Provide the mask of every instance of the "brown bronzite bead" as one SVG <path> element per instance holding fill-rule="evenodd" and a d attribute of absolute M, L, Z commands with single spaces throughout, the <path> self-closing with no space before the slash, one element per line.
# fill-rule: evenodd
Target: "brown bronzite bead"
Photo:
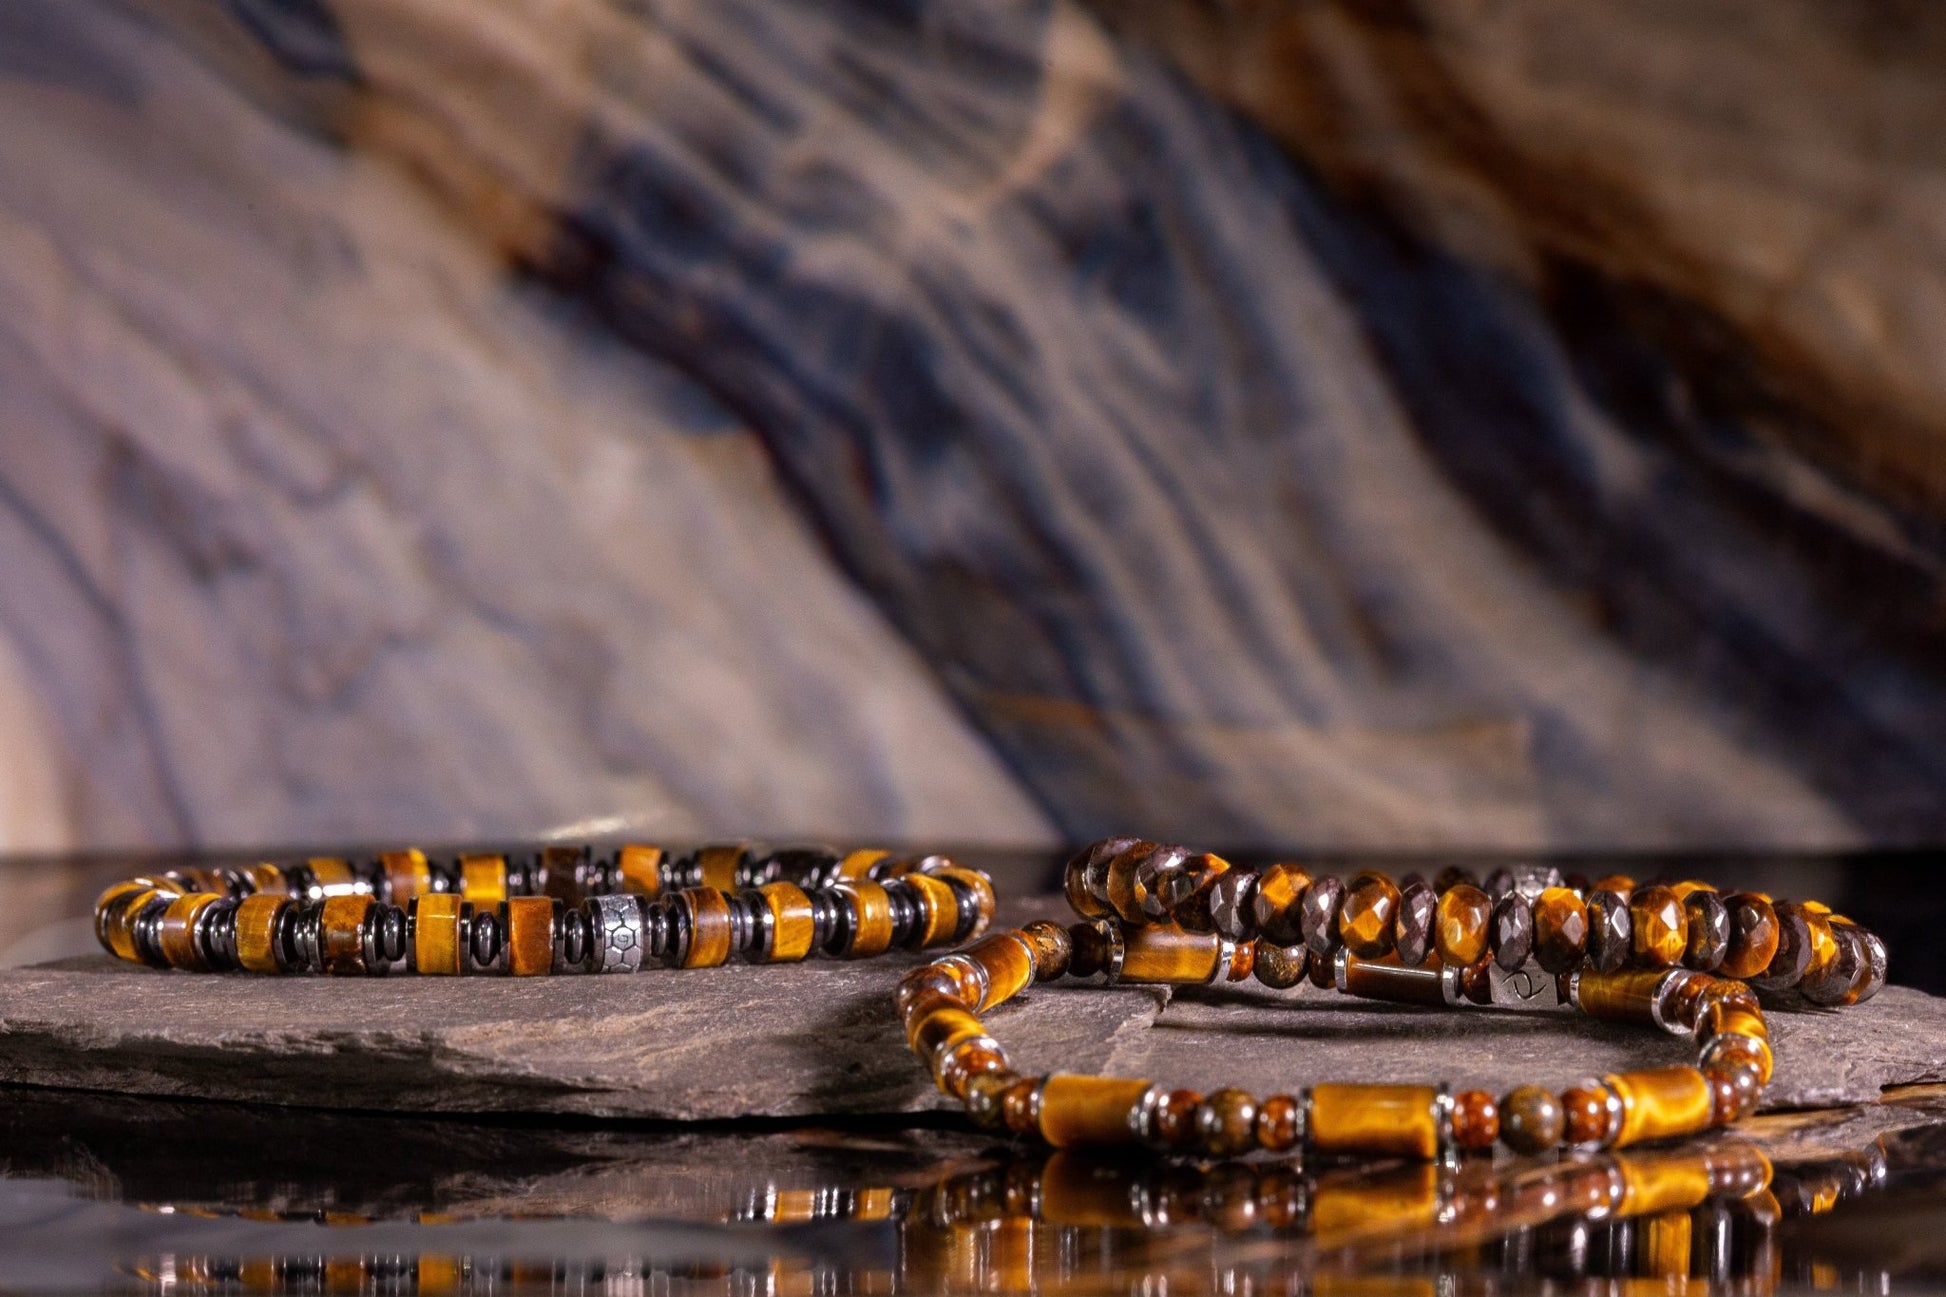
<path fill-rule="evenodd" d="M 1528 901 L 1517 892 L 1510 891 L 1497 902 L 1490 920 L 1490 940 L 1495 962 L 1503 969 L 1510 972 L 1523 968 L 1532 952 L 1533 942 L 1533 916 Z"/>
<path fill-rule="evenodd" d="M 1501 1098 L 1499 1105 L 1501 1138 L 1516 1154 L 1533 1155 L 1551 1150 L 1561 1142 L 1565 1127 L 1565 1120 L 1561 1104 L 1553 1093 L 1539 1086 L 1520 1086 Z"/>
<path fill-rule="evenodd" d="M 1480 1090 L 1466 1090 L 1453 1095 L 1452 1130 L 1455 1144 L 1462 1150 L 1475 1151 L 1490 1149 L 1498 1137 L 1500 1129 L 1499 1109 L 1492 1095 Z"/>
<path fill-rule="evenodd" d="M 1256 1124 L 1257 1143 L 1268 1152 L 1287 1152 L 1297 1145 L 1299 1136 L 1298 1123 L 1299 1108 L 1296 1100 L 1288 1094 L 1277 1094 L 1266 1098 L 1259 1107 Z"/>
<path fill-rule="evenodd" d="M 1586 906 L 1589 928 L 1586 948 L 1588 965 L 1598 972 L 1611 972 L 1620 968 L 1628 961 L 1632 944 L 1632 922 L 1628 902 L 1620 893 L 1607 889 L 1598 889 L 1587 897 Z"/>
<path fill-rule="evenodd" d="M 1258 982 L 1273 989 L 1288 989 L 1301 983 L 1306 975 L 1309 951 L 1301 945 L 1285 946 L 1272 945 L 1260 938 L 1255 944 L 1254 972 Z"/>
<path fill-rule="evenodd" d="M 1767 899 L 1754 893 L 1742 892 L 1727 897 L 1725 902 L 1730 918 L 1729 944 L 1724 958 L 1716 971 L 1723 977 L 1740 980 L 1753 978 L 1765 972 L 1776 952 L 1780 937 L 1775 909 Z"/>
<path fill-rule="evenodd" d="M 1533 905 L 1534 935 L 1534 956 L 1545 971 L 1556 974 L 1567 973 L 1579 968 L 1585 956 L 1589 926 L 1587 910 L 1583 901 L 1572 889 L 1564 886 L 1547 888 L 1540 893 Z"/>
<path fill-rule="evenodd" d="M 1606 1144 L 1610 1136 L 1612 1113 L 1616 1102 L 1606 1087 L 1597 1082 L 1571 1086 L 1562 1093 L 1560 1101 L 1564 1117 L 1566 1143 L 1583 1147 L 1596 1147 Z"/>
<path fill-rule="evenodd" d="M 1200 1150 L 1211 1156 L 1222 1158 L 1241 1156 L 1254 1146 L 1257 1105 L 1253 1096 L 1239 1088 L 1227 1087 L 1210 1094 L 1199 1107 L 1197 1117 Z"/>
<path fill-rule="evenodd" d="M 1028 924 L 1020 930 L 1032 950 L 1035 981 L 1056 981 L 1067 973 L 1073 953 L 1072 939 L 1066 927 L 1043 919 Z"/>
<path fill-rule="evenodd" d="M 1311 881 L 1309 875 L 1297 865 L 1285 863 L 1271 866 L 1259 876 L 1252 902 L 1252 914 L 1257 935 L 1270 944 L 1278 946 L 1292 946 L 1302 942 L 1302 903 Z"/>
<path fill-rule="evenodd" d="M 1307 976 L 1310 984 L 1322 990 L 1334 990 L 1336 985 L 1335 968 L 1335 955 L 1318 953 L 1307 949 Z"/>
<path fill-rule="evenodd" d="M 1432 949 L 1434 927 L 1439 896 L 1425 881 L 1415 881 L 1402 888 L 1396 925 L 1395 951 L 1401 963 L 1411 966 L 1423 964 Z"/>
<path fill-rule="evenodd" d="M 1316 879 L 1308 889 L 1302 905 L 1301 927 L 1304 942 L 1315 954 L 1332 955 L 1340 946 L 1339 916 L 1345 896 L 1345 886 L 1340 878 L 1328 875 Z"/>
<path fill-rule="evenodd" d="M 1077 977 L 1088 977 L 1105 971 L 1109 952 L 1107 939 L 1103 931 L 1092 923 L 1083 922 L 1070 925 L 1068 929 L 1071 950 L 1069 968 L 1070 975 Z"/>
<path fill-rule="evenodd" d="M 1722 963 L 1728 951 L 1731 927 L 1729 910 L 1721 897 L 1712 891 L 1696 889 L 1683 898 L 1687 930 L 1684 966 L 1694 970 L 1708 972 L 1716 970 Z"/>
<path fill-rule="evenodd" d="M 1632 948 L 1635 964 L 1644 967 L 1674 967 L 1680 963 L 1687 948 L 1685 911 L 1681 900 L 1668 886 L 1653 885 L 1637 889 L 1631 894 L 1629 908 L 1632 931 Z"/>
<path fill-rule="evenodd" d="M 1489 920 L 1492 912 L 1492 902 L 1484 892 L 1468 883 L 1460 882 L 1446 889 L 1439 898 L 1435 923 L 1434 946 L 1442 961 L 1448 965 L 1469 966 L 1477 962 L 1487 953 Z"/>
<path fill-rule="evenodd" d="M 1344 946 L 1359 958 L 1378 959 L 1392 952 L 1396 940 L 1396 921 L 1400 898 L 1399 889 L 1390 879 L 1378 873 L 1367 871 L 1357 876 L 1343 898 L 1339 919 L 1339 930 Z"/>

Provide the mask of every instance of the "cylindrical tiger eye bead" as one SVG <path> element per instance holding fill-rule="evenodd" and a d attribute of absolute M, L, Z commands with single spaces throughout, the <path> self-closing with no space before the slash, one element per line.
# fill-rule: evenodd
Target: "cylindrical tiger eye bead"
<path fill-rule="evenodd" d="M 1598 889 L 1589 895 L 1585 903 L 1589 927 L 1586 949 L 1588 966 L 1598 972 L 1612 972 L 1621 968 L 1628 962 L 1633 946 L 1633 928 L 1631 912 L 1627 900 L 1621 893 L 1608 889 Z"/>
<path fill-rule="evenodd" d="M 1669 887 L 1656 885 L 1638 889 L 1632 893 L 1629 908 L 1632 931 L 1632 949 L 1635 961 L 1641 966 L 1667 968 L 1679 965 L 1687 948 L 1686 920 L 1682 902 Z"/>
<path fill-rule="evenodd" d="M 269 894 L 256 894 L 244 898 L 238 906 L 236 921 L 236 938 L 238 962 L 245 971 L 263 974 L 273 974 L 285 971 L 276 951 L 277 927 L 283 912 L 291 902 L 284 896 Z"/>
<path fill-rule="evenodd" d="M 1274 1153 L 1288 1152 L 1297 1146 L 1300 1135 L 1298 1102 L 1291 1096 L 1284 1093 L 1267 1097 L 1259 1107 L 1256 1125 L 1256 1141 L 1265 1150 Z"/>
<path fill-rule="evenodd" d="M 965 922 L 966 916 L 962 916 L 962 931 L 955 936 L 957 941 L 968 941 L 982 934 L 992 921 L 996 910 L 996 897 L 990 880 L 984 873 L 952 864 L 947 864 L 930 870 L 933 875 L 963 890 L 973 901 L 972 923 L 968 927 Z"/>
<path fill-rule="evenodd" d="M 1339 920 L 1346 889 L 1341 879 L 1327 875 L 1315 879 L 1307 890 L 1301 909 L 1301 929 L 1304 942 L 1313 953 L 1327 956 L 1335 953 L 1341 943 Z"/>
<path fill-rule="evenodd" d="M 711 886 L 680 890 L 670 899 L 687 920 L 688 940 L 681 952 L 680 967 L 691 969 L 720 966 L 728 962 L 734 945 L 732 920 L 727 898 L 724 892 Z"/>
<path fill-rule="evenodd" d="M 1122 933 L 1124 952 L 1119 981 L 1137 983 L 1193 984 L 1211 982 L 1223 971 L 1221 960 L 1223 939 L 1214 933 L 1192 932 L 1173 927 L 1150 926 L 1125 928 Z"/>
<path fill-rule="evenodd" d="M 1260 939 L 1256 944 L 1254 971 L 1257 981 L 1272 989 L 1288 989 L 1296 986 L 1305 979 L 1309 951 L 1301 945 L 1285 946 L 1268 945 Z"/>
<path fill-rule="evenodd" d="M 338 858 L 309 858 L 305 863 L 311 874 L 313 882 L 313 900 L 343 895 L 350 895 L 366 890 L 365 885 L 353 871 L 348 861 Z"/>
<path fill-rule="evenodd" d="M 1328 1084 L 1312 1087 L 1309 1120 L 1309 1144 L 1320 1152 L 1433 1159 L 1438 1151 L 1438 1089 L 1430 1086 Z"/>
<path fill-rule="evenodd" d="M 514 976 L 542 976 L 552 973 L 554 950 L 553 930 L 559 902 L 550 896 L 511 897 L 504 905 L 504 916 L 507 927 L 508 973 Z"/>
<path fill-rule="evenodd" d="M 1432 950 L 1438 900 L 1438 895 L 1431 886 L 1421 881 L 1416 881 L 1402 889 L 1396 926 L 1395 952 L 1402 963 L 1415 966 L 1423 964 Z"/>
<path fill-rule="evenodd" d="M 1521 969 L 1531 956 L 1533 944 L 1533 918 L 1529 903 L 1517 892 L 1509 892 L 1497 902 L 1490 920 L 1490 943 L 1496 963 L 1504 970 L 1511 972 Z"/>
<path fill-rule="evenodd" d="M 1258 1108 L 1254 1096 L 1238 1088 L 1223 1088 L 1209 1095 L 1199 1107 L 1197 1115 L 1198 1134 L 1201 1150 L 1210 1157 L 1225 1158 L 1240 1156 L 1251 1150 L 1255 1143 L 1255 1126 Z"/>
<path fill-rule="evenodd" d="M 661 848 L 648 845 L 632 844 L 621 847 L 618 853 L 616 866 L 620 891 L 652 897 L 658 896 L 662 889 L 662 869 L 666 855 Z"/>
<path fill-rule="evenodd" d="M 406 906 L 412 898 L 431 891 L 431 867 L 424 852 L 414 848 L 384 853 L 378 859 L 385 878 L 387 896 L 390 903 L 402 907 Z"/>
<path fill-rule="evenodd" d="M 739 881 L 737 876 L 739 868 L 749 857 L 748 843 L 720 843 L 706 846 L 696 853 L 693 876 L 697 887 L 725 892 L 736 890 Z"/>
<path fill-rule="evenodd" d="M 977 964 L 986 974 L 986 991 L 979 1007 L 983 1012 L 1007 1001 L 1033 981 L 1035 972 L 1033 951 L 1029 941 L 1019 933 L 1007 931 L 989 935 L 959 953 Z"/>
<path fill-rule="evenodd" d="M 1541 1087 L 1529 1085 L 1512 1090 L 1500 1100 L 1501 1138 L 1514 1152 L 1529 1156 L 1547 1152 L 1561 1143 L 1565 1130 L 1565 1118 L 1560 1102 L 1553 1093 Z"/>
<path fill-rule="evenodd" d="M 1339 928 L 1342 943 L 1353 955 L 1367 959 L 1376 959 L 1391 953 L 1396 941 L 1396 921 L 1400 898 L 1399 889 L 1385 876 L 1367 871 L 1356 877 L 1343 899 L 1340 911 Z"/>
<path fill-rule="evenodd" d="M 1488 930 L 1493 904 L 1487 894 L 1468 883 L 1460 882 L 1446 889 L 1439 898 L 1435 928 L 1435 949 L 1443 963 L 1463 967 L 1475 964 L 1487 953 L 1489 935 Z"/>
<path fill-rule="evenodd" d="M 323 972 L 339 975 L 355 975 L 367 972 L 364 945 L 364 925 L 376 900 L 371 895 L 352 894 L 331 896 L 324 901 L 319 928 L 320 952 Z"/>
<path fill-rule="evenodd" d="M 800 887 L 790 882 L 772 882 L 757 889 L 770 916 L 770 942 L 763 954 L 763 963 L 800 962 L 812 952 L 815 935 L 815 912 L 810 896 Z"/>
<path fill-rule="evenodd" d="M 158 931 L 161 952 L 171 968 L 206 972 L 208 965 L 196 940 L 196 928 L 205 911 L 220 899 L 219 895 L 209 892 L 195 892 L 176 897 L 164 912 Z"/>
<path fill-rule="evenodd" d="M 1251 904 L 1255 933 L 1272 946 L 1296 946 L 1303 940 L 1302 923 L 1302 902 L 1311 882 L 1309 874 L 1295 864 L 1275 864 L 1259 876 Z"/>
<path fill-rule="evenodd" d="M 904 876 L 904 883 L 920 909 L 920 920 L 908 945 L 916 949 L 927 949 L 950 943 L 960 924 L 957 894 L 948 884 L 922 872 L 911 872 Z"/>
<path fill-rule="evenodd" d="M 1713 891 L 1698 889 L 1683 897 L 1687 937 L 1683 964 L 1690 969 L 1707 972 L 1716 970 L 1723 962 L 1729 950 L 1731 927 L 1729 910 L 1722 898 Z"/>
<path fill-rule="evenodd" d="M 1617 1113 L 1620 1102 L 1604 1084 L 1589 1083 L 1570 1087 L 1562 1093 L 1560 1100 L 1565 1122 L 1565 1139 L 1568 1144 L 1583 1148 L 1607 1147 L 1618 1128 Z"/>
<path fill-rule="evenodd" d="M 1366 960 L 1346 955 L 1344 992 L 1358 997 L 1396 1003 L 1416 1004 L 1439 1008 L 1445 1008 L 1442 967 L 1435 965 L 1412 966 L 1402 963 L 1395 955 L 1379 960 Z"/>
<path fill-rule="evenodd" d="M 496 905 L 508 897 L 508 870 L 505 858 L 497 855 L 469 855 L 460 857 L 461 889 L 464 899 L 477 907 Z"/>
<path fill-rule="evenodd" d="M 1499 1110 L 1492 1095 L 1484 1091 L 1466 1090 L 1453 1095 L 1452 1129 L 1455 1146 L 1466 1151 L 1479 1151 L 1491 1148 L 1499 1136 L 1500 1126 Z"/>
<path fill-rule="evenodd" d="M 1151 1088 L 1150 1082 L 1092 1076 L 1059 1074 L 1048 1077 L 1042 1086 L 1039 1122 L 1040 1136 L 1054 1148 L 1125 1145 L 1135 1142 L 1136 1131 L 1131 1117 Z"/>
<path fill-rule="evenodd" d="M 1745 981 L 1764 973 L 1775 955 L 1779 941 L 1779 931 L 1774 908 L 1764 897 L 1743 891 L 1732 895 L 1725 902 L 1730 914 L 1730 936 L 1728 949 L 1717 971 L 1721 976 Z"/>
<path fill-rule="evenodd" d="M 1574 891 L 1566 887 L 1552 887 L 1543 890 L 1533 904 L 1534 934 L 1534 954 L 1543 970 L 1559 975 L 1579 968 L 1584 958 L 1589 926 L 1586 905 Z"/>
<path fill-rule="evenodd" d="M 413 899 L 410 909 L 413 938 L 413 965 L 418 973 L 432 975 L 460 975 L 462 962 L 461 949 L 465 926 L 464 903 L 459 895 L 448 893 L 429 893 Z"/>
<path fill-rule="evenodd" d="M 1021 935 L 1026 938 L 1032 948 L 1035 980 L 1045 982 L 1057 980 L 1066 974 L 1072 954 L 1072 944 L 1068 931 L 1060 925 L 1049 921 L 1035 921 L 1021 929 Z"/>
<path fill-rule="evenodd" d="M 1712 1085 L 1702 1073 L 1693 1067 L 1675 1067 L 1607 1075 L 1603 1081 L 1621 1104 L 1621 1129 L 1612 1146 L 1621 1147 L 1649 1140 L 1696 1133 L 1709 1128 L 1713 1108 Z"/>

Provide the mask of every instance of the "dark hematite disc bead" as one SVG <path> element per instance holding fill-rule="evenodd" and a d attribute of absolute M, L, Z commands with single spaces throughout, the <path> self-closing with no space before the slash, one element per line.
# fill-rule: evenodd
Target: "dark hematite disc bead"
<path fill-rule="evenodd" d="M 1424 963 L 1431 949 L 1438 896 L 1436 891 L 1423 881 L 1415 881 L 1401 891 L 1396 928 L 1396 952 L 1403 965 L 1416 966 Z"/>
<path fill-rule="evenodd" d="M 404 910 L 394 905 L 380 905 L 375 907 L 373 919 L 376 948 L 382 959 L 389 963 L 396 963 L 405 959 L 407 951 L 407 924 Z"/>
<path fill-rule="evenodd" d="M 1281 946 L 1270 944 L 1260 938 L 1255 947 L 1254 973 L 1260 983 L 1273 989 L 1288 989 L 1301 983 L 1306 977 L 1309 951 L 1301 945 Z"/>
<path fill-rule="evenodd" d="M 1258 878 L 1254 871 L 1233 869 L 1219 877 L 1210 893 L 1209 914 L 1213 930 L 1220 936 L 1228 940 L 1240 942 L 1254 938 L 1251 907 Z"/>
<path fill-rule="evenodd" d="M 1687 933 L 1684 965 L 1693 970 L 1708 972 L 1716 970 L 1722 963 L 1729 948 L 1731 925 L 1729 909 L 1720 896 L 1713 892 L 1698 889 L 1683 899 Z"/>
<path fill-rule="evenodd" d="M 1305 896 L 1302 907 L 1301 927 L 1304 943 L 1313 953 L 1327 956 L 1335 953 L 1340 944 L 1339 920 L 1345 892 L 1344 882 L 1334 875 L 1326 875 L 1313 881 Z"/>
<path fill-rule="evenodd" d="M 1534 925 L 1531 907 L 1523 897 L 1511 891 L 1498 900 L 1489 923 L 1489 938 L 1495 961 L 1504 970 L 1513 972 L 1524 966 L 1532 954 Z"/>
<path fill-rule="evenodd" d="M 1590 894 L 1586 903 L 1588 923 L 1587 954 L 1589 966 L 1600 972 L 1611 972 L 1623 967 L 1629 957 L 1632 944 L 1632 924 L 1627 900 L 1617 892 L 1603 889 Z"/>
<path fill-rule="evenodd" d="M 1778 901 L 1773 904 L 1778 930 L 1778 942 L 1775 955 L 1762 975 L 1748 979 L 1757 988 L 1769 991 L 1787 990 L 1798 985 L 1809 968 L 1813 953 L 1812 941 L 1809 923 L 1802 906 L 1793 901 Z"/>
<path fill-rule="evenodd" d="M 589 917 L 585 911 L 577 907 L 566 911 L 563 920 L 563 955 L 565 963 L 572 969 L 579 969 L 585 966 L 592 947 L 592 929 Z"/>
<path fill-rule="evenodd" d="M 498 917 L 494 912 L 482 910 L 474 913 L 469 937 L 470 949 L 475 965 L 480 968 L 489 968 L 496 962 L 502 942 L 502 936 Z"/>

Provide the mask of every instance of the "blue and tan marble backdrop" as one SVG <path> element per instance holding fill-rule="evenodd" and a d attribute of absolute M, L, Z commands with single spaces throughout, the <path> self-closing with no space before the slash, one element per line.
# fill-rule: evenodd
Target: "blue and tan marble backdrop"
<path fill-rule="evenodd" d="M 583 822 L 644 830 L 1034 842 L 1122 827 L 1189 837 L 1385 846 L 1823 846 L 1936 840 L 1946 829 L 1941 513 L 1946 512 L 1946 145 L 1946 20 L 1910 6 L 1875 23 L 1801 0 L 1641 4 L 1631 20 L 1543 3 L 1344 5 L 831 0 L 16 0 L 0 8 L 0 833 L 8 846 L 502 835 Z"/>

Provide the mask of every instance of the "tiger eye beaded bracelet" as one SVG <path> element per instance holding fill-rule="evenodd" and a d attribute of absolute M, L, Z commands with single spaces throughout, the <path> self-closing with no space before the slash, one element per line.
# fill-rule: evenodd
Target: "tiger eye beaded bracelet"
<path fill-rule="evenodd" d="M 1365 956 L 1342 937 L 1343 898 L 1334 896 L 1330 942 L 1277 944 L 1266 935 L 1244 936 L 1211 896 L 1228 866 L 1211 856 L 1188 868 L 1210 922 L 1194 927 L 1163 922 L 1144 912 L 1129 887 L 1142 860 L 1158 850 L 1191 860 L 1181 849 L 1109 839 L 1081 854 L 1070 869 L 1068 893 L 1084 920 L 1070 927 L 1044 921 L 992 936 L 913 971 L 901 981 L 895 1000 L 910 1045 L 942 1090 L 961 1100 L 977 1125 L 1040 1137 L 1055 1147 L 1134 1144 L 1215 1157 L 1237 1156 L 1256 1149 L 1445 1159 L 1502 1143 L 1518 1154 L 1537 1154 L 1553 1148 L 1605 1149 L 1727 1126 L 1755 1107 L 1774 1067 L 1767 1024 L 1754 989 L 1742 981 L 1689 967 L 1600 967 L 1583 958 L 1556 971 L 1506 964 L 1484 944 L 1468 964 L 1449 963 L 1430 941 L 1407 963 L 1397 939 Z M 1244 980 L 1254 975 L 1267 986 L 1287 989 L 1302 980 L 1368 998 L 1432 1006 L 1551 1001 L 1598 1019 L 1648 1026 L 1698 1042 L 1697 1065 L 1618 1073 L 1580 1083 L 1559 1094 L 1528 1084 L 1501 1096 L 1432 1086 L 1325 1084 L 1262 1099 L 1230 1087 L 1206 1096 L 1135 1080 L 1077 1075 L 1021 1076 L 979 1018 L 1035 981 L 1100 974 L 1110 983 L 1192 984 Z M 1835 950 L 1876 951 L 1864 979 L 1853 968 L 1844 1002 L 1867 998 L 1884 980 L 1883 946 L 1876 937 L 1823 909 L 1798 907 L 1808 929 L 1814 918 Z M 1762 971 L 1772 983 L 1803 989 L 1805 972 L 1780 940 Z M 1546 896 L 1560 880 L 1531 876 L 1503 894 Z M 1167 895 L 1172 883 L 1163 870 L 1149 895 Z M 1133 907 L 1141 921 L 1100 912 Z"/>
<path fill-rule="evenodd" d="M 632 972 L 651 966 L 694 968 L 722 965 L 735 958 L 758 963 L 795 962 L 816 952 L 847 959 L 957 944 L 980 935 L 994 915 L 994 893 L 987 875 L 940 856 L 906 858 L 879 851 L 836 852 L 810 848 L 768 851 L 731 843 L 681 855 L 638 844 L 599 854 L 587 847 L 554 846 L 518 859 L 488 853 L 435 862 L 416 849 L 389 852 L 365 863 L 333 858 L 219 869 L 182 869 L 113 884 L 96 903 L 95 926 L 101 945 L 123 960 L 182 970 L 355 975 L 412 972 L 436 975 Z"/>
<path fill-rule="evenodd" d="M 1464 870 L 1449 868 L 1431 883 L 1412 877 L 1402 886 L 1371 870 L 1345 880 L 1286 863 L 1259 870 L 1234 867 L 1217 855 L 1130 838 L 1109 838 L 1095 844 L 1068 863 L 1065 894 L 1081 918 L 1115 917 L 1129 924 L 1171 924 L 1245 944 L 1253 941 L 1330 956 L 1340 947 L 1367 961 L 1393 955 L 1415 967 L 1435 953 L 1443 964 L 1472 968 L 1487 959 L 1508 973 L 1535 962 L 1544 973 L 1680 967 L 1746 981 L 1762 992 L 1794 991 L 1812 1004 L 1830 1006 L 1863 1002 L 1884 985 L 1888 956 L 1881 938 L 1814 901 L 1794 902 L 1745 891 L 1724 895 L 1702 882 L 1640 885 L 1619 874 L 1591 882 L 1536 870 L 1497 869 L 1482 888 Z"/>

